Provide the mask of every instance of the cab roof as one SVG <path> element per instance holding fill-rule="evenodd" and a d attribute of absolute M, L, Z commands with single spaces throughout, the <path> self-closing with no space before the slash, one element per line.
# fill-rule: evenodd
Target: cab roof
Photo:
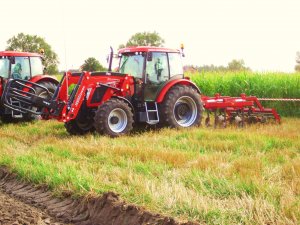
<path fill-rule="evenodd" d="M 24 52 L 10 51 L 0 51 L 0 56 L 7 56 L 24 57 L 28 56 L 26 57 L 43 57 L 43 56 L 37 53 Z"/>
<path fill-rule="evenodd" d="M 129 47 L 123 48 L 119 50 L 119 54 L 131 52 L 174 52 L 178 53 L 180 52 L 179 50 L 166 48 L 160 47 L 144 46 L 137 46 L 135 47 Z"/>

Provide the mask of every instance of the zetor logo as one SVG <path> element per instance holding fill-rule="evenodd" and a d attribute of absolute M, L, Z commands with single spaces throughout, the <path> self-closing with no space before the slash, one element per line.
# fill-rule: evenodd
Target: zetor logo
<path fill-rule="evenodd" d="M 75 102 L 75 106 L 78 106 L 80 100 L 82 96 L 84 91 L 85 91 L 85 87 L 84 89 L 83 87 L 77 98 Z"/>

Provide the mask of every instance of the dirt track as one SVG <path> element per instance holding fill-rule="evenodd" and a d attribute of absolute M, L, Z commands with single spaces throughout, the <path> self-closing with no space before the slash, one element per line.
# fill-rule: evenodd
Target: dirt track
<path fill-rule="evenodd" d="M 17 179 L 16 175 L 12 173 L 5 167 L 0 167 L 0 225 L 7 224 L 23 225 L 24 224 L 62 224 L 89 225 L 166 225 L 196 225 L 199 223 L 188 222 L 184 223 L 176 221 L 172 218 L 157 214 L 152 213 L 134 205 L 128 204 L 121 200 L 117 194 L 110 192 L 106 193 L 99 197 L 93 198 L 87 198 L 73 199 L 70 197 L 56 198 L 47 187 L 35 186 L 29 183 Z M 60 221 L 65 223 L 58 223 Z"/>
<path fill-rule="evenodd" d="M 60 223 L 56 222 L 56 220 L 40 210 L 34 207 L 28 205 L 4 193 L 0 190 L 0 225 L 58 225 L 63 223 Z"/>

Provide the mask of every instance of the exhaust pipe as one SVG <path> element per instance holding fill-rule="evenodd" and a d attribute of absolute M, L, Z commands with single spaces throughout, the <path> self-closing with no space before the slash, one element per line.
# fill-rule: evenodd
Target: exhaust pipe
<path fill-rule="evenodd" d="M 109 66 L 108 71 L 111 72 L 112 71 L 112 67 L 113 53 L 113 49 L 110 45 L 110 51 L 111 49 L 109 60 Z"/>

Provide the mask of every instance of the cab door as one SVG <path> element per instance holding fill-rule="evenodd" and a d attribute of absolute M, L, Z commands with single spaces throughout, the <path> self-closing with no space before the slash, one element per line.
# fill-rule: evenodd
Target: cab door
<path fill-rule="evenodd" d="M 155 101 L 157 95 L 159 90 L 161 89 L 169 79 L 169 72 L 168 57 L 166 52 L 148 52 L 146 63 L 145 76 L 144 97 L 144 101 Z"/>
<path fill-rule="evenodd" d="M 143 83 L 144 78 L 143 73 L 144 75 L 145 56 L 145 52 L 128 52 L 130 53 L 126 53 L 122 54 L 122 57 L 120 61 L 119 72 L 124 74 L 128 74 L 132 76 L 133 77 L 135 82 L 134 93 L 133 97 L 135 101 L 142 101 L 143 97 L 143 89 L 144 81 Z"/>

